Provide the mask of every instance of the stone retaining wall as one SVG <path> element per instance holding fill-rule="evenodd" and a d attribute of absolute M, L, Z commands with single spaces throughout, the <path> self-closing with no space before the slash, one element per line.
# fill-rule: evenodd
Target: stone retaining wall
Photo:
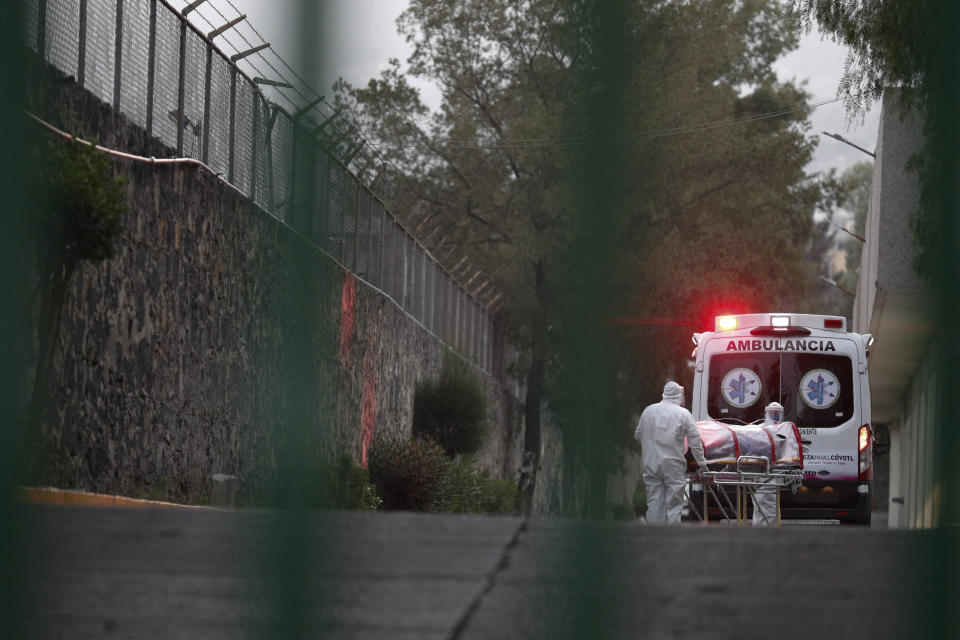
<path fill-rule="evenodd" d="M 113 259 L 82 265 L 69 283 L 40 437 L 35 447 L 37 481 L 63 487 L 174 500 L 204 501 L 214 472 L 239 475 L 241 495 L 253 501 L 271 491 L 285 428 L 281 418 L 291 402 L 306 403 L 317 424 L 311 426 L 310 454 L 319 458 L 347 451 L 361 462 L 374 432 L 409 434 L 415 383 L 438 375 L 446 347 L 386 296 L 350 274 L 277 219 L 258 208 L 207 172 L 195 166 L 153 165 L 112 158 L 113 171 L 124 178 L 130 210 Z M 31 86 L 30 107 L 57 127 L 123 151 L 160 158 L 174 155 L 68 79 L 40 78 Z M 495 476 L 516 479 L 522 445 L 522 409 L 503 383 L 478 371 L 489 394 L 488 436 L 476 462 Z M 312 356 L 307 383 L 294 386 L 315 391 L 292 399 L 284 381 L 304 381 L 281 369 L 289 360 L 291 318 L 282 316 L 291 300 L 308 299 Z M 545 510 L 553 482 L 545 478 L 539 483 L 537 510 Z M 545 437 L 556 448 L 556 434 L 549 430 Z"/>

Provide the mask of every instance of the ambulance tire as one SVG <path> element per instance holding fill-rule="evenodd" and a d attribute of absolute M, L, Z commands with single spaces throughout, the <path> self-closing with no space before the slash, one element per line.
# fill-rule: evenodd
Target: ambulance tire
<path fill-rule="evenodd" d="M 872 518 L 871 499 L 871 493 L 858 494 L 858 498 L 857 505 L 850 521 L 854 524 L 867 526 L 871 525 Z"/>

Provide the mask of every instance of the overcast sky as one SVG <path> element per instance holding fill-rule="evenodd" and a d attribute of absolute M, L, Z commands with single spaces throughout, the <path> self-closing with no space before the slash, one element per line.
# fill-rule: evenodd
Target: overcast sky
<path fill-rule="evenodd" d="M 395 20 L 406 5 L 406 0 L 324 0 L 330 17 L 315 30 L 317 53 L 324 62 L 323 78 L 316 82 L 316 90 L 329 96 L 331 83 L 340 75 L 355 85 L 361 85 L 380 73 L 392 56 L 404 62 L 409 52 L 408 45 L 396 30 Z M 239 48 L 247 48 L 240 36 L 244 35 L 253 44 L 259 44 L 259 39 L 250 28 L 250 24 L 271 44 L 273 49 L 297 70 L 302 71 L 296 63 L 298 52 L 292 30 L 291 10 L 301 0 L 209 0 L 208 6 L 201 7 L 190 19 L 205 31 L 211 30 L 206 19 L 218 26 L 224 22 L 213 9 L 218 9 L 228 18 L 237 17 L 238 11 L 247 15 L 249 23 L 224 36 Z M 798 49 L 776 63 L 777 74 L 784 80 L 793 79 L 805 82 L 813 103 L 835 97 L 846 54 L 845 49 L 814 33 L 805 37 Z M 847 127 L 841 103 L 835 103 L 817 109 L 810 115 L 814 132 L 837 132 L 861 146 L 872 150 L 876 144 L 879 108 L 872 109 L 863 123 L 856 122 Z M 839 170 L 869 157 L 857 150 L 831 138 L 820 136 L 820 143 L 808 171 Z M 271 74 L 264 61 L 253 55 L 250 60 L 267 74 Z M 227 53 L 234 53 L 231 45 L 222 36 L 216 43 Z M 171 0 L 174 7 L 181 8 L 187 4 L 186 0 Z M 430 104 L 429 88 L 422 87 L 426 92 L 425 99 Z M 691 123 L 697 122 L 693 113 Z"/>

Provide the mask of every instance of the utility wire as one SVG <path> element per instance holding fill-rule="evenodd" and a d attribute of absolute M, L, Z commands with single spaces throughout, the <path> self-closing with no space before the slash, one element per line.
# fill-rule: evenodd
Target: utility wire
<path fill-rule="evenodd" d="M 835 98 L 803 106 L 725 120 L 653 130 L 640 131 L 614 137 L 591 137 L 585 136 L 571 137 L 492 140 L 486 143 L 468 139 L 436 139 L 430 142 L 398 143 L 379 141 L 369 141 L 370 146 L 389 148 L 417 148 L 431 146 L 449 145 L 459 149 L 516 148 L 526 148 L 572 146 L 594 143 L 610 143 L 625 140 L 642 140 L 696 133 L 769 119 L 799 112 L 811 111 L 820 107 L 838 102 L 842 99 Z"/>
<path fill-rule="evenodd" d="M 611 143 L 624 140 L 636 141 L 706 132 L 715 129 L 750 123 L 816 109 L 823 106 L 839 102 L 842 98 L 834 98 L 799 107 L 778 110 L 739 118 L 630 133 L 624 135 L 605 137 L 557 137 L 508 139 L 479 142 L 475 139 L 434 139 L 420 142 L 398 143 L 383 141 L 374 141 L 355 119 L 348 121 L 361 135 L 361 142 L 371 148 L 426 148 L 446 145 L 459 149 L 514 149 L 577 146 L 598 143 Z M 289 102 L 295 111 L 299 106 L 280 89 L 291 88 L 309 104 L 317 98 L 336 116 L 337 110 L 278 54 L 271 46 L 268 50 L 292 74 L 303 88 L 314 95 L 309 96 L 292 82 L 260 51 L 255 54 L 281 79 L 291 87 L 277 87 L 279 95 Z M 224 22 L 230 21 L 214 0 L 209 0 L 201 8 L 210 6 Z M 268 42 L 249 20 L 245 18 L 244 22 L 259 40 L 261 45 Z M 233 29 L 250 49 L 256 47 L 243 32 L 237 28 Z M 237 54 L 241 50 L 224 34 L 220 34 Z M 244 59 L 260 76 L 267 77 L 250 59 Z M 238 16 L 243 15 L 231 0 L 224 0 Z M 325 119 L 332 116 L 319 110 L 318 105 L 314 104 L 312 109 Z M 217 27 L 200 11 L 196 11 L 212 29 Z"/>

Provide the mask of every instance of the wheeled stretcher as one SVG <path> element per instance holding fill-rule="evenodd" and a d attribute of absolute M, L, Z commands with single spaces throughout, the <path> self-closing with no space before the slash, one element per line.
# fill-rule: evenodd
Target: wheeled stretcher
<path fill-rule="evenodd" d="M 780 525 L 780 493 L 786 489 L 795 494 L 802 485 L 803 475 L 802 469 L 772 469 L 767 458 L 760 456 L 740 456 L 732 469 L 690 473 L 687 477 L 688 487 L 692 496 L 702 491 L 702 511 L 691 504 L 691 512 L 706 525 L 710 521 L 709 499 L 713 499 L 720 507 L 724 515 L 721 520 L 743 523 L 748 522 L 748 507 L 754 495 L 760 492 L 776 492 L 776 507 L 774 515 L 760 514 L 766 525 Z M 729 486 L 733 491 L 726 490 Z M 772 521 L 765 521 L 769 517 Z"/>
<path fill-rule="evenodd" d="M 767 525 L 780 524 L 780 492 L 788 490 L 794 493 L 803 485 L 803 450 L 799 430 L 791 421 L 770 425 L 739 425 L 707 420 L 696 422 L 709 471 L 700 474 L 691 453 L 687 450 L 689 495 L 699 497 L 702 490 L 702 505 L 691 505 L 691 512 L 704 522 L 709 522 L 709 502 L 711 498 L 723 514 L 722 520 L 747 521 L 749 506 L 754 495 L 776 493 L 774 514 L 759 513 Z"/>

